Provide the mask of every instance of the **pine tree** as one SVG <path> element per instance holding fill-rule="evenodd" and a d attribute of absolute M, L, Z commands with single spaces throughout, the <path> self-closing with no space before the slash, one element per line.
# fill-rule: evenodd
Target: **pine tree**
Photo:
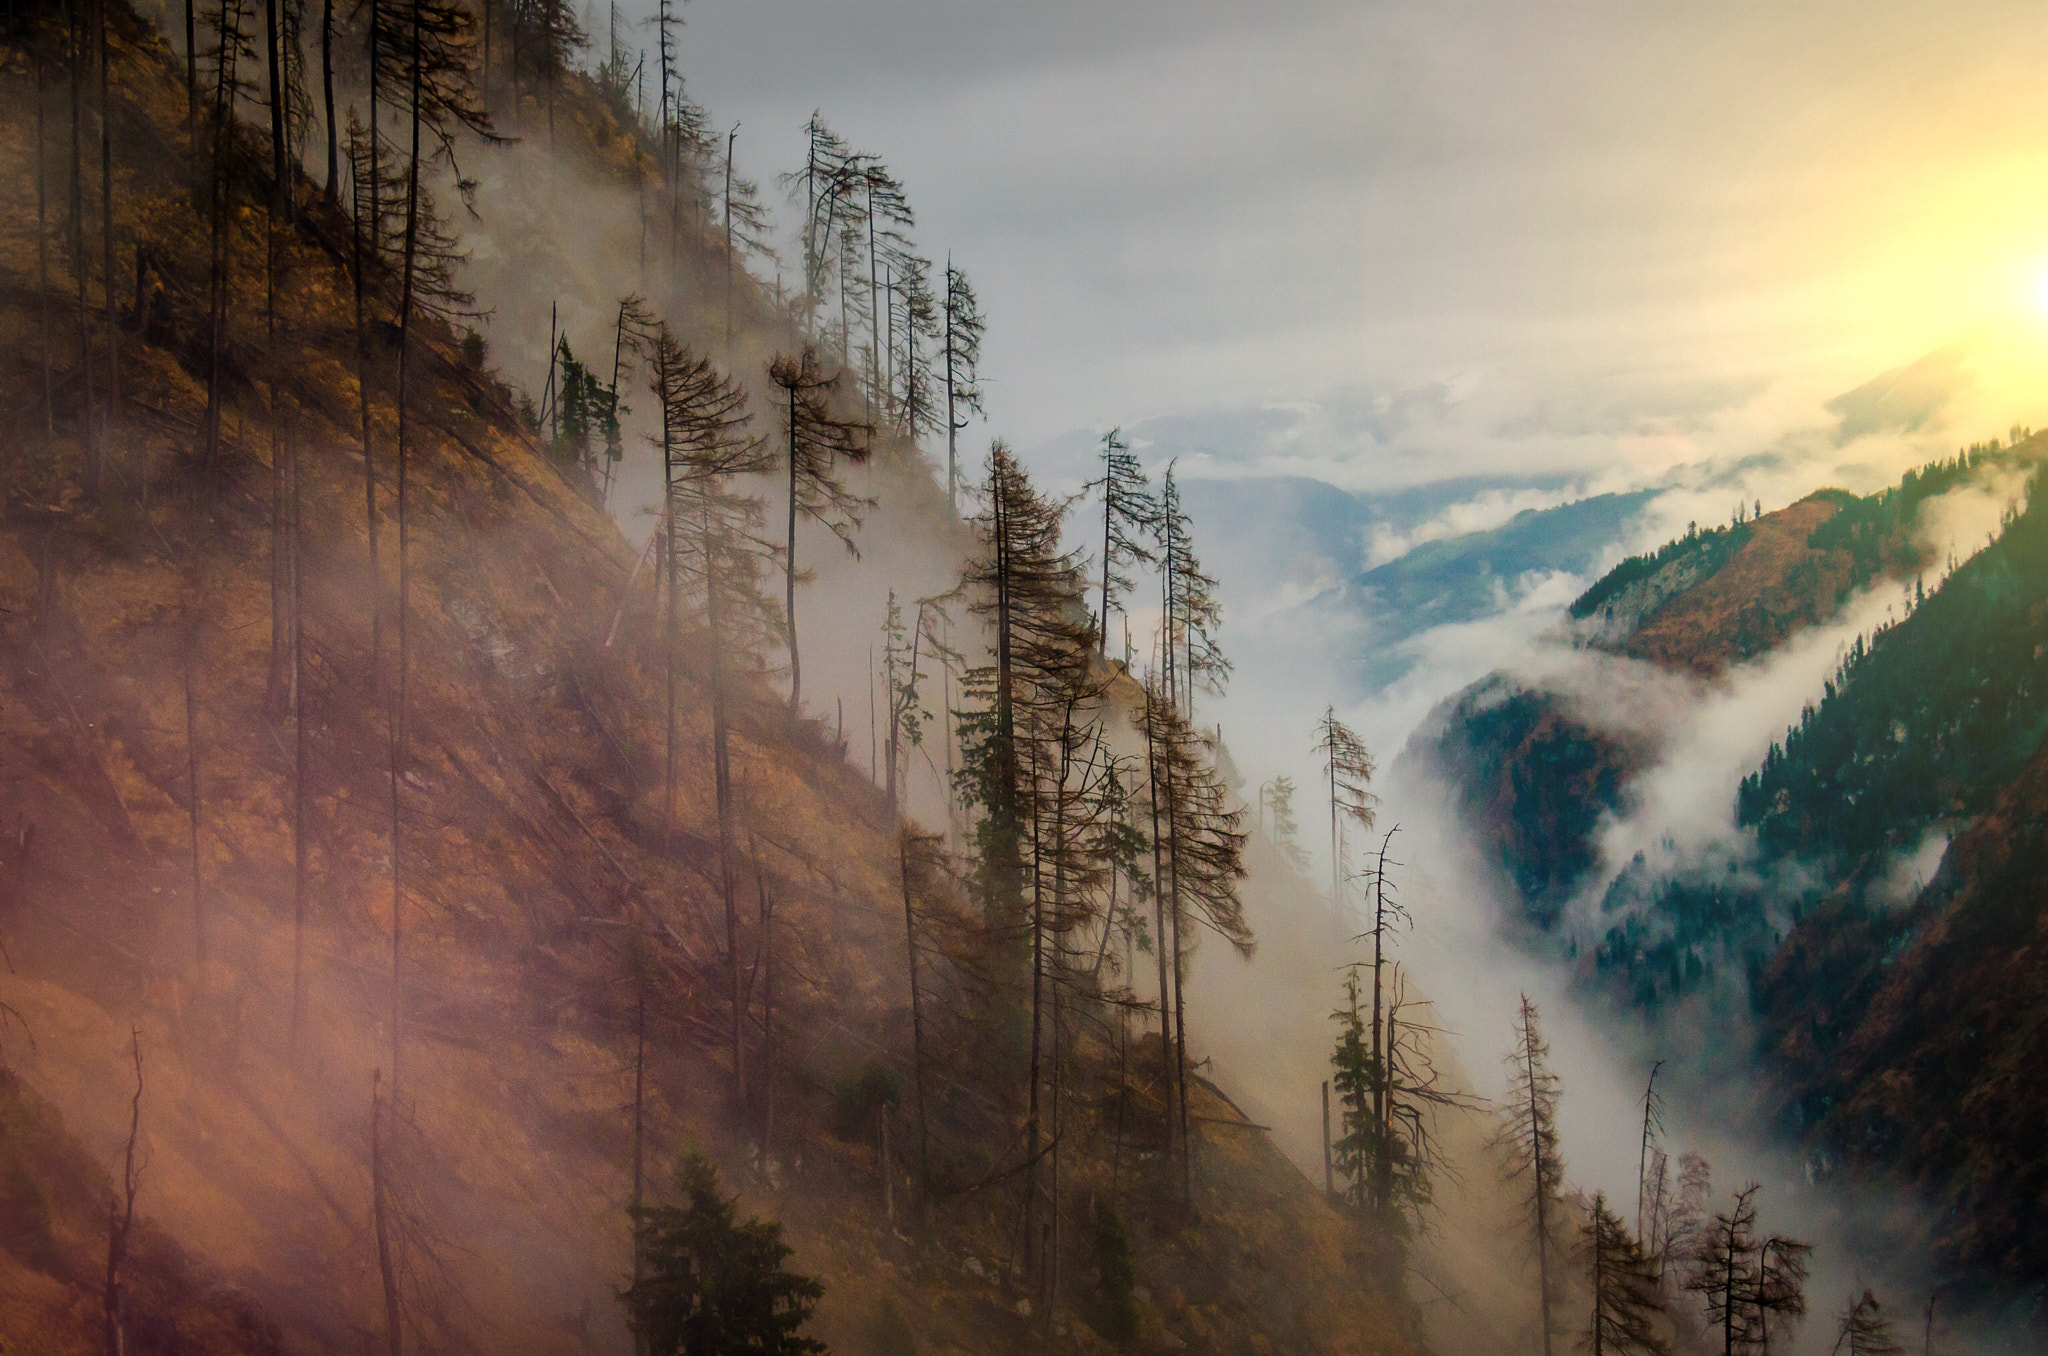
<path fill-rule="evenodd" d="M 745 391 L 677 341 L 665 325 L 658 328 L 649 343 L 650 387 L 663 417 L 658 443 L 663 463 L 667 606 L 665 631 L 667 743 L 664 810 L 664 839 L 673 820 L 677 758 L 676 668 L 680 643 L 680 600 L 687 584 L 703 598 L 713 726 L 713 769 L 727 968 L 732 1093 L 735 1106 L 742 1102 L 745 1006 L 736 894 L 735 815 L 730 761 L 726 682 L 729 640 L 755 632 L 765 623 L 766 606 L 759 593 L 761 501 L 733 490 L 734 479 L 767 471 L 772 461 L 764 440 L 750 435 Z"/>
<path fill-rule="evenodd" d="M 1511 1069 L 1510 1086 L 1493 1144 L 1506 1152 L 1506 1180 L 1526 1191 L 1526 1221 L 1537 1263 L 1539 1290 L 1539 1317 L 1543 1351 L 1548 1356 L 1552 1349 L 1554 1305 L 1561 1277 L 1555 1272 L 1556 1232 L 1562 1222 L 1564 1172 L 1556 1123 L 1556 1110 L 1562 1082 L 1548 1067 L 1548 1047 L 1540 1032 L 1540 1017 L 1535 1003 L 1523 993 L 1517 1018 L 1515 1047 L 1507 1059 Z"/>
<path fill-rule="evenodd" d="M 1376 1153 L 1372 1196 L 1375 1209 L 1385 1214 L 1392 1206 L 1394 1164 L 1388 1099 L 1389 1071 L 1384 996 L 1387 944 L 1391 927 L 1410 922 L 1409 915 L 1397 900 L 1389 871 L 1388 849 L 1399 828 L 1397 824 L 1385 834 L 1371 877 L 1373 897 L 1372 924 L 1367 933 L 1372 939 L 1373 951 L 1372 967 L 1371 1058 L 1375 1075 L 1374 1114 Z"/>
<path fill-rule="evenodd" d="M 1181 505 L 1174 467 L 1170 463 L 1163 475 L 1155 525 L 1162 592 L 1162 664 L 1168 697 L 1192 719 L 1194 696 L 1197 690 L 1220 696 L 1232 667 L 1215 639 L 1222 622 L 1222 607 L 1215 593 L 1216 581 L 1204 571 L 1193 547 L 1191 524 Z"/>
<path fill-rule="evenodd" d="M 943 358 L 948 446 L 947 465 L 948 502 L 958 510 L 958 434 L 969 425 L 968 415 L 982 412 L 979 370 L 980 348 L 985 326 L 974 291 L 965 274 L 953 265 L 949 256 L 945 271 L 943 299 Z"/>
<path fill-rule="evenodd" d="M 1137 564 L 1155 564 L 1154 554 L 1144 543 L 1144 536 L 1157 532 L 1160 507 L 1150 491 L 1149 479 L 1118 428 L 1111 429 L 1102 439 L 1103 476 L 1087 484 L 1089 489 L 1099 490 L 1102 496 L 1103 528 L 1099 622 L 1101 652 L 1106 658 L 1112 606 L 1121 607 L 1133 584 L 1127 572 Z"/>
<path fill-rule="evenodd" d="M 651 1356 L 719 1356 L 742 1351 L 765 1356 L 824 1356 L 825 1344 L 799 1334 L 825 1292 L 818 1281 L 783 1268 L 795 1250 L 781 1241 L 781 1225 L 764 1220 L 739 1221 L 735 1199 L 722 1196 L 712 1164 L 694 1152 L 678 1162 L 673 1183 L 681 1203 L 647 1208 L 637 1223 L 646 1273 L 622 1296 L 633 1326 Z"/>
<path fill-rule="evenodd" d="M 1580 1256 L 1587 1266 L 1592 1302 L 1590 1325 L 1581 1345 L 1594 1356 L 1668 1356 L 1671 1344 L 1660 1334 L 1655 1319 L 1665 1308 L 1653 1265 L 1638 1241 L 1607 1205 L 1603 1194 L 1596 1193 L 1589 1216 L 1581 1231 Z"/>
<path fill-rule="evenodd" d="M 1361 1001 L 1360 961 L 1345 966 L 1344 1003 L 1330 1015 L 1338 1027 L 1338 1038 L 1332 1054 L 1331 1088 L 1336 1092 L 1340 1108 L 1337 1134 L 1332 1147 L 1337 1175 L 1343 1184 L 1337 1199 L 1358 1213 L 1368 1209 L 1374 1162 L 1378 1156 L 1378 1127 L 1373 1105 L 1380 1081 L 1368 1041 Z"/>
<path fill-rule="evenodd" d="M 1757 1313 L 1760 1356 L 1770 1356 L 1774 1320 L 1797 1321 L 1806 1313 L 1805 1288 L 1811 1245 L 1782 1235 L 1774 1234 L 1765 1239 L 1759 1250 L 1759 1264 L 1753 1297 Z"/>
<path fill-rule="evenodd" d="M 1711 1327 L 1719 1330 L 1722 1355 L 1729 1356 L 1749 1349 L 1760 1337 L 1754 1297 L 1759 1245 L 1754 1233 L 1757 1217 L 1754 1199 L 1759 1187 L 1753 1182 L 1737 1194 L 1731 1211 L 1716 1214 L 1695 1241 L 1691 1272 L 1684 1281 L 1685 1288 L 1703 1297 Z"/>
<path fill-rule="evenodd" d="M 785 628 L 790 667 L 790 709 L 793 719 L 801 710 L 801 677 L 794 589 L 798 578 L 796 528 L 800 514 L 828 528 L 851 555 L 859 555 L 854 536 L 873 501 L 852 493 L 840 478 L 840 463 L 865 464 L 871 452 L 873 429 L 869 423 L 835 416 L 830 405 L 844 373 L 823 374 L 814 350 L 807 345 L 799 356 L 779 355 L 769 366 L 769 376 L 786 396 L 787 530 L 785 548 Z"/>
<path fill-rule="evenodd" d="M 1333 707 L 1326 707 L 1325 715 L 1318 723 L 1315 751 L 1322 755 L 1329 791 L 1333 906 L 1342 914 L 1345 895 L 1345 844 L 1341 826 L 1348 820 L 1362 831 L 1373 827 L 1376 798 L 1368 788 L 1376 765 L 1363 739 L 1335 716 Z"/>
<path fill-rule="evenodd" d="M 1882 1305 L 1870 1289 L 1865 1289 L 1860 1297 L 1851 1302 L 1844 1312 L 1839 1335 L 1833 1351 L 1848 1356 L 1902 1356 L 1903 1348 L 1895 1339 L 1891 1322 L 1884 1314 Z"/>

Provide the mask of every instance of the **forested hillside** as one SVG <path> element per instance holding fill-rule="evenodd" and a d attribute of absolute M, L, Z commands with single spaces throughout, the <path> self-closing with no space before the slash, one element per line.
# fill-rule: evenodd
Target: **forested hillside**
<path fill-rule="evenodd" d="M 0 98 L 0 462 L 0 1056 L 0 1339 L 12 1349 L 184 1352 L 623 1351 L 712 1306 L 753 1335 L 853 1352 L 1083 1350 L 1404 1352 L 1416 1328 L 1385 1216 L 1325 1200 L 1198 1068 L 1184 1022 L 1195 947 L 1254 947 L 1238 898 L 1246 830 L 1189 704 L 1227 678 L 1214 600 L 1173 489 L 1127 467 L 1112 514 L 1162 586 L 1161 658 L 1144 681 L 1102 658 L 1101 634 L 1130 584 L 1098 580 L 1062 547 L 1063 514 L 1006 451 L 967 452 L 981 320 L 965 275 L 919 255 L 905 187 L 817 120 L 788 186 L 800 217 L 800 289 L 754 280 L 763 206 L 682 92 L 675 20 L 665 9 L 642 100 L 617 42 L 592 77 L 576 14 L 561 4 L 216 5 L 155 14 L 101 1 L 10 10 Z M 551 297 L 605 318 L 603 352 L 565 323 L 516 385 L 493 350 L 531 357 L 537 335 L 510 325 L 494 343 L 466 290 L 468 241 L 518 249 L 545 213 L 486 223 L 491 178 L 561 173 L 640 209 L 634 282 Z M 840 650 L 873 646 L 880 713 L 861 762 L 844 706 L 817 696 Z M 700 1279 L 714 1262 L 770 1298 L 744 1314 Z M 645 550 L 620 531 L 635 482 L 653 485 Z M 534 290 L 494 298 L 535 315 Z"/>

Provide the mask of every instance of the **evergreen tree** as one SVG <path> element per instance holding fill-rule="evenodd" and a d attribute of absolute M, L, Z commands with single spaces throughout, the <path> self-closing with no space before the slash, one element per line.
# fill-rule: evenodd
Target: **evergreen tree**
<path fill-rule="evenodd" d="M 678 1162 L 673 1183 L 681 1202 L 646 1209 L 637 1223 L 645 1273 L 623 1295 L 632 1326 L 650 1356 L 723 1356 L 740 1351 L 768 1356 L 823 1356 L 825 1345 L 800 1333 L 825 1291 L 816 1280 L 784 1269 L 795 1250 L 781 1241 L 781 1225 L 758 1219 L 739 1221 L 735 1199 L 722 1196 L 713 1167 L 701 1154 L 691 1153 Z"/>
<path fill-rule="evenodd" d="M 1366 1024 L 1360 1001 L 1362 961 L 1345 966 L 1344 1004 L 1330 1015 L 1338 1027 L 1338 1038 L 1332 1056 L 1331 1088 L 1336 1092 L 1340 1106 L 1339 1131 L 1333 1145 L 1334 1162 L 1342 1186 L 1337 1199 L 1357 1212 L 1367 1209 L 1374 1164 L 1378 1156 L 1378 1125 L 1373 1106 L 1380 1082 L 1366 1034 Z"/>
<path fill-rule="evenodd" d="M 1657 1329 L 1656 1317 L 1665 1308 L 1652 1261 L 1646 1256 L 1640 1243 L 1606 1204 L 1604 1194 L 1596 1193 L 1589 1216 L 1581 1231 L 1581 1258 L 1587 1264 L 1592 1303 L 1590 1326 L 1580 1345 L 1594 1356 L 1624 1356 L 1630 1352 L 1648 1356 L 1668 1356 L 1670 1344 Z"/>
<path fill-rule="evenodd" d="M 1261 784 L 1259 791 L 1259 814 L 1269 839 L 1290 867 L 1298 871 L 1306 868 L 1307 858 L 1299 843 L 1299 826 L 1293 806 L 1297 789 L 1292 777 L 1281 775 Z"/>
<path fill-rule="evenodd" d="M 1895 1338 L 1891 1322 L 1884 1314 L 1882 1304 L 1867 1287 L 1861 1295 L 1849 1304 L 1843 1314 L 1839 1336 L 1832 1351 L 1847 1356 L 1902 1356 L 1904 1349 Z"/>
<path fill-rule="evenodd" d="M 663 458 L 665 497 L 663 518 L 667 567 L 666 662 L 667 754 L 664 838 L 673 817 L 677 758 L 676 669 L 680 639 L 679 600 L 686 585 L 685 560 L 690 562 L 705 610 L 704 649 L 710 660 L 714 791 L 717 810 L 721 893 L 724 912 L 732 1088 L 735 1105 L 743 1097 L 744 1000 L 736 891 L 734 803 L 730 763 L 725 670 L 730 639 L 759 632 L 767 608 L 757 589 L 762 548 L 756 535 L 762 522 L 760 500 L 733 491 L 734 478 L 764 472 L 772 462 L 764 440 L 749 435 L 745 392 L 709 362 L 681 346 L 664 325 L 653 336 L 649 358 L 651 388 L 663 416 L 658 444 Z"/>
<path fill-rule="evenodd" d="M 1737 1194 L 1731 1211 L 1716 1214 L 1695 1241 L 1691 1271 L 1684 1283 L 1686 1289 L 1703 1297 L 1711 1327 L 1719 1331 L 1722 1356 L 1748 1350 L 1760 1337 L 1757 1311 L 1754 1301 L 1759 1245 L 1754 1233 L 1757 1217 L 1754 1199 L 1759 1187 L 1753 1182 Z"/>
<path fill-rule="evenodd" d="M 799 356 L 779 355 L 769 366 L 770 379 L 786 396 L 785 450 L 787 474 L 787 526 L 785 547 L 785 634 L 790 666 L 790 709 L 793 718 L 801 711 L 801 673 L 795 605 L 795 586 L 798 579 L 796 528 L 800 515 L 822 524 L 838 538 L 850 555 L 859 555 L 854 536 L 873 501 L 854 494 L 840 478 L 841 463 L 864 464 L 870 455 L 873 429 L 869 423 L 839 417 L 832 411 L 832 397 L 838 390 L 842 374 L 824 375 L 813 348 L 806 346 Z"/>
<path fill-rule="evenodd" d="M 1759 1263 L 1753 1299 L 1757 1312 L 1760 1356 L 1770 1356 L 1774 1320 L 1796 1321 L 1806 1315 L 1805 1286 L 1811 1245 L 1782 1235 L 1774 1234 L 1765 1239 L 1759 1250 Z"/>
<path fill-rule="evenodd" d="M 1555 1235 L 1562 1222 L 1564 1173 L 1555 1116 L 1562 1081 L 1548 1067 L 1548 1047 L 1540 1033 L 1540 1016 L 1534 1002 L 1522 994 L 1516 1028 L 1515 1047 L 1507 1059 L 1511 1069 L 1510 1087 L 1493 1145 L 1506 1153 L 1506 1180 L 1526 1192 L 1526 1220 L 1538 1269 L 1539 1319 L 1543 1352 L 1550 1356 L 1554 1329 L 1553 1312 L 1561 1278 L 1554 1263 L 1559 1241 Z"/>
<path fill-rule="evenodd" d="M 949 256 L 945 271 L 943 298 L 943 358 L 948 445 L 947 466 L 948 503 L 958 507 L 958 434 L 969 425 L 968 415 L 982 412 L 979 370 L 980 348 L 985 326 L 974 291 L 965 274 L 952 264 Z"/>
<path fill-rule="evenodd" d="M 1329 790 L 1333 906 L 1342 913 L 1345 896 L 1345 842 L 1341 826 L 1347 821 L 1356 824 L 1361 831 L 1373 827 L 1376 797 L 1368 790 L 1376 765 L 1362 738 L 1335 716 L 1333 707 L 1327 707 L 1324 717 L 1318 722 L 1315 751 L 1322 754 Z"/>
<path fill-rule="evenodd" d="M 1144 543 L 1144 536 L 1156 532 L 1160 510 L 1142 465 L 1115 427 L 1102 437 L 1103 475 L 1086 486 L 1101 492 L 1103 512 L 1103 536 L 1099 622 L 1101 652 L 1106 658 L 1111 607 L 1120 607 L 1133 586 L 1128 571 L 1137 564 L 1155 564 L 1154 554 Z"/>

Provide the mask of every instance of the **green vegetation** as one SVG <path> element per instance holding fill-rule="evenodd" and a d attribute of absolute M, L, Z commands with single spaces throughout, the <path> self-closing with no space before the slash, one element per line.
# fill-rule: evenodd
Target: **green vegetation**
<path fill-rule="evenodd" d="M 1852 577 L 1842 586 L 1841 597 L 1864 585 L 1888 569 L 1909 568 L 1917 564 L 1918 549 L 1907 536 L 1923 503 L 1958 486 L 1983 466 L 2009 457 L 2010 453 L 1996 442 L 1974 444 L 1948 460 L 1938 460 L 1905 473 L 1898 485 L 1861 498 L 1839 491 L 1822 492 L 1839 505 L 1837 512 L 1813 531 L 1808 544 L 1818 551 L 1847 551 L 1853 559 Z"/>
<path fill-rule="evenodd" d="M 797 1335 L 825 1292 L 817 1281 L 782 1269 L 794 1250 L 781 1240 L 781 1225 L 757 1219 L 739 1222 L 732 1200 L 720 1195 L 715 1169 L 703 1155 L 691 1152 L 678 1162 L 673 1183 L 683 1203 L 646 1209 L 639 1227 L 645 1273 L 624 1295 L 633 1326 L 651 1356 L 721 1356 L 734 1352 L 760 1353 L 764 1356 L 803 1356 L 828 1350 L 821 1342 Z"/>
<path fill-rule="evenodd" d="M 1630 586 L 1655 574 L 1668 565 L 1680 560 L 1697 556 L 1702 562 L 1698 578 L 1705 579 L 1719 569 L 1749 537 L 1753 529 L 1749 521 L 1702 531 L 1692 524 L 1685 535 L 1664 545 L 1654 552 L 1628 557 L 1605 574 L 1570 605 L 1571 617 L 1582 619 L 1589 617 L 1603 604 Z"/>
<path fill-rule="evenodd" d="M 1975 815 L 2012 779 L 2048 730 L 2048 686 L 2037 677 L 2048 643 L 2048 510 L 2029 505 L 1995 542 L 1963 565 L 1901 620 L 1856 643 L 1813 706 L 1738 790 L 1738 822 L 1755 827 L 1766 854 L 1812 853 L 1838 861 L 1852 860 L 1884 847 L 1913 842 L 1930 824 Z"/>

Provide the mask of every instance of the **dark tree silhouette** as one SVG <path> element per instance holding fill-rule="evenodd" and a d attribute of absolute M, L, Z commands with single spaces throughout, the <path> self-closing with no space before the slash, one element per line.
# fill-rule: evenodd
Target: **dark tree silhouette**
<path fill-rule="evenodd" d="M 979 369 L 980 347 L 985 327 L 974 291 L 966 275 L 952 264 L 949 256 L 946 267 L 942 306 L 943 316 L 943 358 L 948 439 L 947 478 L 948 503 L 958 508 L 958 434 L 969 425 L 968 414 L 982 412 Z"/>
<path fill-rule="evenodd" d="M 707 1159 L 693 1152 L 678 1162 L 673 1182 L 680 1203 L 647 1208 L 638 1222 L 645 1274 L 623 1296 L 632 1324 L 651 1356 L 723 1356 L 740 1351 L 765 1356 L 823 1356 L 825 1345 L 799 1334 L 825 1291 L 818 1281 L 783 1268 L 794 1249 L 781 1241 L 781 1225 L 758 1219 L 739 1221 L 734 1200 L 721 1195 L 715 1171 Z"/>
<path fill-rule="evenodd" d="M 1098 617 L 1100 651 L 1106 658 L 1111 607 L 1121 608 L 1133 585 L 1127 572 L 1138 564 L 1155 564 L 1155 556 L 1145 543 L 1146 537 L 1157 534 L 1159 508 L 1142 465 L 1121 435 L 1120 429 L 1112 428 L 1102 439 L 1103 475 L 1086 486 L 1101 492 L 1103 512 L 1103 538 L 1101 576 L 1101 602 Z"/>
<path fill-rule="evenodd" d="M 1557 1230 L 1562 1222 L 1564 1172 L 1555 1118 L 1562 1081 L 1548 1068 L 1548 1047 L 1540 1032 L 1540 1017 L 1536 1004 L 1523 993 L 1517 1018 L 1514 1048 L 1507 1060 L 1511 1070 L 1510 1088 L 1493 1144 L 1506 1152 L 1506 1179 L 1526 1192 L 1526 1223 L 1538 1267 L 1540 1340 L 1546 1356 L 1551 1352 L 1554 1329 L 1553 1311 L 1561 1278 L 1556 1268 Z"/>
<path fill-rule="evenodd" d="M 790 710 L 793 719 L 801 711 L 801 674 L 794 590 L 798 579 L 796 528 L 800 514 L 830 529 L 852 555 L 859 555 L 854 536 L 873 501 L 854 494 L 840 478 L 841 463 L 864 464 L 871 453 L 873 428 L 868 422 L 838 417 L 830 406 L 844 373 L 824 374 L 811 347 L 805 346 L 800 356 L 779 355 L 769 366 L 769 377 L 786 397 L 787 530 L 785 548 L 785 628 L 790 667 Z"/>
<path fill-rule="evenodd" d="M 1607 1205 L 1603 1194 L 1596 1193 L 1588 1219 L 1581 1229 L 1580 1256 L 1587 1266 L 1592 1305 L 1589 1327 L 1580 1345 L 1594 1356 L 1666 1356 L 1672 1349 L 1656 1324 L 1664 1305 L 1653 1262 L 1646 1256 L 1640 1243 Z"/>
<path fill-rule="evenodd" d="M 1342 824 L 1348 820 L 1363 830 L 1373 827 L 1376 798 L 1368 788 L 1376 766 L 1364 740 L 1335 716 L 1333 707 L 1328 707 L 1318 724 L 1315 751 L 1322 755 L 1329 791 L 1331 834 L 1333 905 L 1342 916 L 1346 872 Z"/>

